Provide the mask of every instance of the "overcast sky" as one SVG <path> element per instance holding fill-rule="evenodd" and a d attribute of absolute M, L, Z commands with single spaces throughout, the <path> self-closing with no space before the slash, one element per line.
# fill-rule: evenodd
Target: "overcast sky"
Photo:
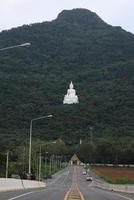
<path fill-rule="evenodd" d="M 124 29 L 133 33 L 134 33 L 134 0 L 0 0 L 0 30 L 11 29 L 9 28 L 20 26 L 24 24 L 29 24 L 37 22 L 48 21 L 55 19 L 60 12 L 65 9 L 70 10 L 68 9 L 77 8 L 86 8 L 92 11 L 97 13 L 104 21 L 112 25 L 119 26 L 120 26 Z"/>

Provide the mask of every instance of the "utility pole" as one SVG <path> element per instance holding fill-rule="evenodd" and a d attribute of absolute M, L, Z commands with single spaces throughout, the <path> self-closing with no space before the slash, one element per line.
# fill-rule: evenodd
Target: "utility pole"
<path fill-rule="evenodd" d="M 60 170 L 62 166 L 62 154 L 60 157 Z"/>
<path fill-rule="evenodd" d="M 56 172 L 56 155 L 54 155 L 53 163 L 54 173 Z"/>
<path fill-rule="evenodd" d="M 41 167 L 42 163 L 41 150 L 41 146 L 40 146 L 39 159 L 39 181 L 41 181 Z"/>
<path fill-rule="evenodd" d="M 93 127 L 90 127 L 90 139 L 92 145 L 93 142 Z"/>
<path fill-rule="evenodd" d="M 45 179 L 47 176 L 47 156 L 48 152 L 45 152 Z"/>
<path fill-rule="evenodd" d="M 23 170 L 22 171 L 24 175 L 25 167 L 25 147 L 24 145 L 23 152 L 22 164 L 22 168 Z"/>
<path fill-rule="evenodd" d="M 37 179 L 39 182 L 39 157 L 37 152 L 37 173 L 36 171 L 37 175 Z"/>
<path fill-rule="evenodd" d="M 6 178 L 8 178 L 8 174 L 9 162 L 9 151 L 7 151 L 6 156 Z"/>
<path fill-rule="evenodd" d="M 49 175 L 51 175 L 52 168 L 51 170 L 52 166 L 51 161 L 51 155 L 50 158 L 49 163 L 50 161 L 49 166 Z"/>

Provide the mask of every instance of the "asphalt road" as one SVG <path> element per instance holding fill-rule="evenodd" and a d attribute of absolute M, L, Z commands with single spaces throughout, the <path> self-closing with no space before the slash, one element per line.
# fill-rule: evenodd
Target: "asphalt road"
<path fill-rule="evenodd" d="M 71 200 L 75 197 L 75 200 L 134 200 L 134 195 L 130 194 L 124 194 L 120 193 L 110 192 L 92 187 L 90 182 L 86 181 L 86 176 L 82 174 L 83 169 L 82 167 L 74 166 L 75 167 L 70 167 L 66 169 L 52 178 L 52 180 L 47 180 L 47 187 L 42 189 L 27 190 L 2 192 L 0 194 L 0 200 L 16 200 L 14 199 L 21 200 Z"/>

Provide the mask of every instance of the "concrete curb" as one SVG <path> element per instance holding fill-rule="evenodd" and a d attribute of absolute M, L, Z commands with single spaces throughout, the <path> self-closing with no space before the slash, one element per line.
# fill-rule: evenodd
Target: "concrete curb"
<path fill-rule="evenodd" d="M 16 190 L 20 190 L 36 188 L 46 187 L 46 184 L 43 182 L 36 181 L 26 180 L 18 179 L 6 178 L 8 179 L 4 178 L 0 178 L 0 193 L 1 191 Z"/>
<path fill-rule="evenodd" d="M 90 186 L 95 187 L 96 187 L 107 190 L 119 192 L 131 193 L 134 194 L 134 184 L 130 185 L 130 184 L 121 185 L 113 184 L 105 183 L 94 181 L 90 184 Z"/>

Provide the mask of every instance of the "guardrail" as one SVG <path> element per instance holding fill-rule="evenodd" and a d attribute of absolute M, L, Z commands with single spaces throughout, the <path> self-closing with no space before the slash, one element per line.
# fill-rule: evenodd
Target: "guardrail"
<path fill-rule="evenodd" d="M 6 178 L 0 178 L 0 191 L 16 190 L 27 189 L 31 188 L 35 188 L 46 187 L 46 184 L 43 182 L 27 180 L 18 179 Z"/>
<path fill-rule="evenodd" d="M 96 187 L 107 190 L 120 192 L 133 193 L 134 195 L 134 184 L 131 185 L 129 184 L 122 185 L 114 184 L 105 183 L 101 182 L 93 181 L 91 185 L 90 186 Z"/>

